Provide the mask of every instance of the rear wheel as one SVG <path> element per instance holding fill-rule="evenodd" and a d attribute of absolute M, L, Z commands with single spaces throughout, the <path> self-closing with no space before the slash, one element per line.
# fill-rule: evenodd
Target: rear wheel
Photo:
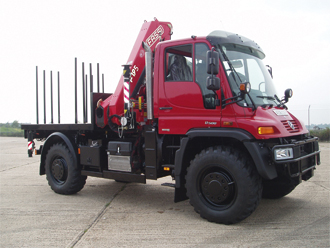
<path fill-rule="evenodd" d="M 203 151 L 195 157 L 188 169 L 186 177 L 186 183 L 187 195 L 196 212 L 209 221 L 226 224 L 230 224 L 238 222 L 248 217 L 257 207 L 261 198 L 262 188 L 262 181 L 254 166 L 247 157 L 230 147 L 217 147 L 215 148 L 209 148 Z"/>
<path fill-rule="evenodd" d="M 45 167 L 48 183 L 54 192 L 67 195 L 76 193 L 80 191 L 84 187 L 86 180 L 87 176 L 81 176 L 80 171 L 74 163 L 73 157 L 76 154 L 72 154 L 66 146 L 58 143 L 53 145 L 49 150 L 46 156 Z"/>

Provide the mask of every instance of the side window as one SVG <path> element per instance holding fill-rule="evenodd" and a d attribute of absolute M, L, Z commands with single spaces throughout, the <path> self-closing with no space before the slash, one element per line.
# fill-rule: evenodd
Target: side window
<path fill-rule="evenodd" d="M 170 47 L 165 50 L 165 81 L 193 81 L 192 70 L 192 45 L 190 44 L 188 45 Z"/>
<path fill-rule="evenodd" d="M 206 84 L 206 78 L 211 75 L 207 74 L 206 59 L 206 53 L 209 49 L 209 47 L 204 43 L 196 43 L 195 46 L 195 81 L 199 86 L 201 90 L 203 96 L 204 106 L 207 109 L 214 109 L 216 108 L 215 103 L 215 98 L 216 100 L 215 93 L 212 91 L 207 89 Z"/>

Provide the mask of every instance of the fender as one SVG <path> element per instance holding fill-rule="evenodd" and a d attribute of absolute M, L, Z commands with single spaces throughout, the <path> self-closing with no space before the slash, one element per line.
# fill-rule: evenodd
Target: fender
<path fill-rule="evenodd" d="M 78 164 L 77 155 L 77 149 L 74 148 L 74 142 L 73 142 L 64 134 L 60 132 L 55 132 L 50 135 L 49 135 L 47 139 L 44 143 L 41 154 L 40 164 L 39 175 L 44 175 L 45 173 L 45 166 L 46 156 L 49 149 L 53 144 L 58 143 L 65 143 L 65 144 L 68 148 L 71 154 L 73 154 L 73 161 L 76 168 L 77 168 Z"/>
<path fill-rule="evenodd" d="M 274 179 L 277 175 L 275 166 L 269 165 L 268 160 L 269 151 L 265 148 L 260 147 L 259 144 L 251 134 L 245 130 L 233 128 L 212 128 L 208 129 L 192 129 L 185 134 L 188 136 L 181 139 L 180 149 L 176 150 L 175 163 L 176 196 L 177 194 L 176 198 L 183 194 L 182 188 L 184 188 L 183 181 L 185 175 L 182 175 L 182 165 L 184 161 L 184 157 L 187 145 L 193 139 L 197 137 L 211 137 L 228 138 L 232 138 L 237 140 L 243 143 L 253 160 L 255 164 L 259 174 L 265 179 Z"/>

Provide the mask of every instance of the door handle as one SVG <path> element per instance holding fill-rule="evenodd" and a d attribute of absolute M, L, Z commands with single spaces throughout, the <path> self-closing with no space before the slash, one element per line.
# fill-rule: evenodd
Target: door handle
<path fill-rule="evenodd" d="M 171 107 L 161 107 L 158 109 L 163 110 L 171 110 L 173 108 Z"/>

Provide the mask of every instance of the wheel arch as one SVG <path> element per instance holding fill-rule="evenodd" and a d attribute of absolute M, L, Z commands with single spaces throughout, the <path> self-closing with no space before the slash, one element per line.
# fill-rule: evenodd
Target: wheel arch
<path fill-rule="evenodd" d="M 39 172 L 40 176 L 45 174 L 45 166 L 46 156 L 48 152 L 48 151 L 52 145 L 58 143 L 62 143 L 66 145 L 73 156 L 73 161 L 76 168 L 77 168 L 78 164 L 78 156 L 77 151 L 75 143 L 66 135 L 60 132 L 55 132 L 48 136 L 48 137 L 44 143 L 41 154 L 40 165 Z"/>
<path fill-rule="evenodd" d="M 261 177 L 265 179 L 272 179 L 278 176 L 274 166 L 269 165 L 267 157 L 268 157 L 268 152 L 266 148 L 261 148 L 250 133 L 242 129 L 226 128 L 213 128 L 211 129 L 193 129 L 187 132 L 187 136 L 181 139 L 180 149 L 176 150 L 175 163 L 175 179 L 176 183 L 175 198 L 175 202 L 187 199 L 185 187 L 185 173 L 192 159 L 204 149 L 208 147 L 220 145 L 231 145 L 236 148 L 244 150 L 252 159 Z"/>

